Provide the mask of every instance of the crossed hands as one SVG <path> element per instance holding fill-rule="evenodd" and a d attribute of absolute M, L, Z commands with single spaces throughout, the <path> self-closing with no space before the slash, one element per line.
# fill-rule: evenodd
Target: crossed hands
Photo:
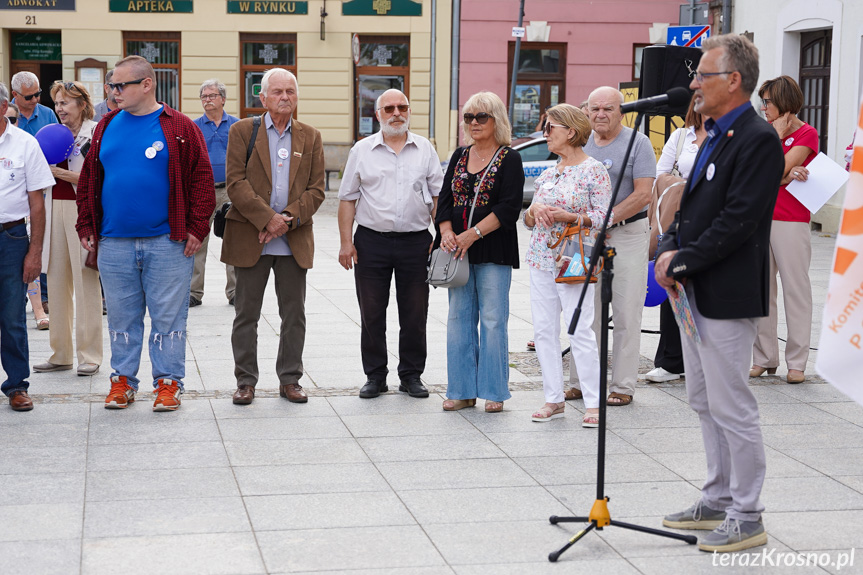
<path fill-rule="evenodd" d="M 278 237 L 282 236 L 290 230 L 290 222 L 292 222 L 294 218 L 281 213 L 276 213 L 267 224 L 265 229 L 259 232 L 259 243 L 265 244 Z"/>

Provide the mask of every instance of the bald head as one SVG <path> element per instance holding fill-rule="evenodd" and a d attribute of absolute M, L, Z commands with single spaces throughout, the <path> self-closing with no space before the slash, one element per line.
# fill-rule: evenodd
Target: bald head
<path fill-rule="evenodd" d="M 380 108 L 384 100 L 399 100 L 395 104 L 401 103 L 409 105 L 409 101 L 405 94 L 401 91 L 397 89 L 389 89 L 384 92 L 377 98 L 375 106 L 376 110 Z"/>
<path fill-rule="evenodd" d="M 618 90 L 609 86 L 603 86 L 592 91 L 588 99 L 588 112 L 591 125 L 599 141 L 608 140 L 613 140 L 620 132 L 622 128 L 622 116 L 620 108 L 624 100 L 623 94 Z"/>

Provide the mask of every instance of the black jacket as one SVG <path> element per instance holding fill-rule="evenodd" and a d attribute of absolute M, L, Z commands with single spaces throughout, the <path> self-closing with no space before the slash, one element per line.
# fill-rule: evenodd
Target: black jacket
<path fill-rule="evenodd" d="M 679 211 L 657 250 L 657 256 L 667 251 L 678 250 L 668 267 L 668 274 L 679 280 L 686 278 L 693 282 L 698 309 L 703 316 L 715 319 L 735 319 L 767 316 L 769 291 L 769 242 L 773 211 L 784 168 L 784 156 L 780 142 L 774 129 L 750 108 L 737 118 L 729 131 L 722 134 L 700 174 L 686 183 Z M 712 167 L 712 179 L 707 178 L 708 167 Z M 695 164 L 704 150 L 703 145 Z"/>

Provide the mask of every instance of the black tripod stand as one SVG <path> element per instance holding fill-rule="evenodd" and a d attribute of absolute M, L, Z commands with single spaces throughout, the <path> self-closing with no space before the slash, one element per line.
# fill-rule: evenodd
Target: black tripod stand
<path fill-rule="evenodd" d="M 611 207 L 615 205 L 623 174 L 623 169 L 614 188 L 607 213 L 602 225 L 590 259 L 587 277 L 591 277 L 600 255 L 604 262 L 601 287 L 601 306 L 600 369 L 599 377 L 600 391 L 597 467 L 597 496 L 588 516 L 563 517 L 551 516 L 549 520 L 551 524 L 574 522 L 590 522 L 587 526 L 570 538 L 562 548 L 549 554 L 549 561 L 556 562 L 562 553 L 594 529 L 600 530 L 609 525 L 619 527 L 683 541 L 692 545 L 697 544 L 697 537 L 612 520 L 608 508 L 609 497 L 604 494 L 607 394 L 607 370 L 609 307 L 612 297 L 613 264 L 616 253 L 614 248 L 605 246 L 608 224 L 611 212 Z M 571 321 L 568 331 L 570 335 L 574 333 L 580 315 L 588 284 L 585 283 Z M 622 166 L 627 164 L 643 116 L 640 112 L 636 118 L 635 123 Z"/>

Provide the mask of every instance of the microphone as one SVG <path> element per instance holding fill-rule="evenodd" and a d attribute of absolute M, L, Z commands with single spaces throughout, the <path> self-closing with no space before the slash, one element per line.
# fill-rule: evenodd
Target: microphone
<path fill-rule="evenodd" d="M 655 96 L 621 104 L 621 113 L 626 114 L 630 112 L 648 112 L 658 107 L 663 106 L 679 107 L 687 105 L 691 97 L 689 90 L 682 87 L 674 87 L 665 94 Z"/>

